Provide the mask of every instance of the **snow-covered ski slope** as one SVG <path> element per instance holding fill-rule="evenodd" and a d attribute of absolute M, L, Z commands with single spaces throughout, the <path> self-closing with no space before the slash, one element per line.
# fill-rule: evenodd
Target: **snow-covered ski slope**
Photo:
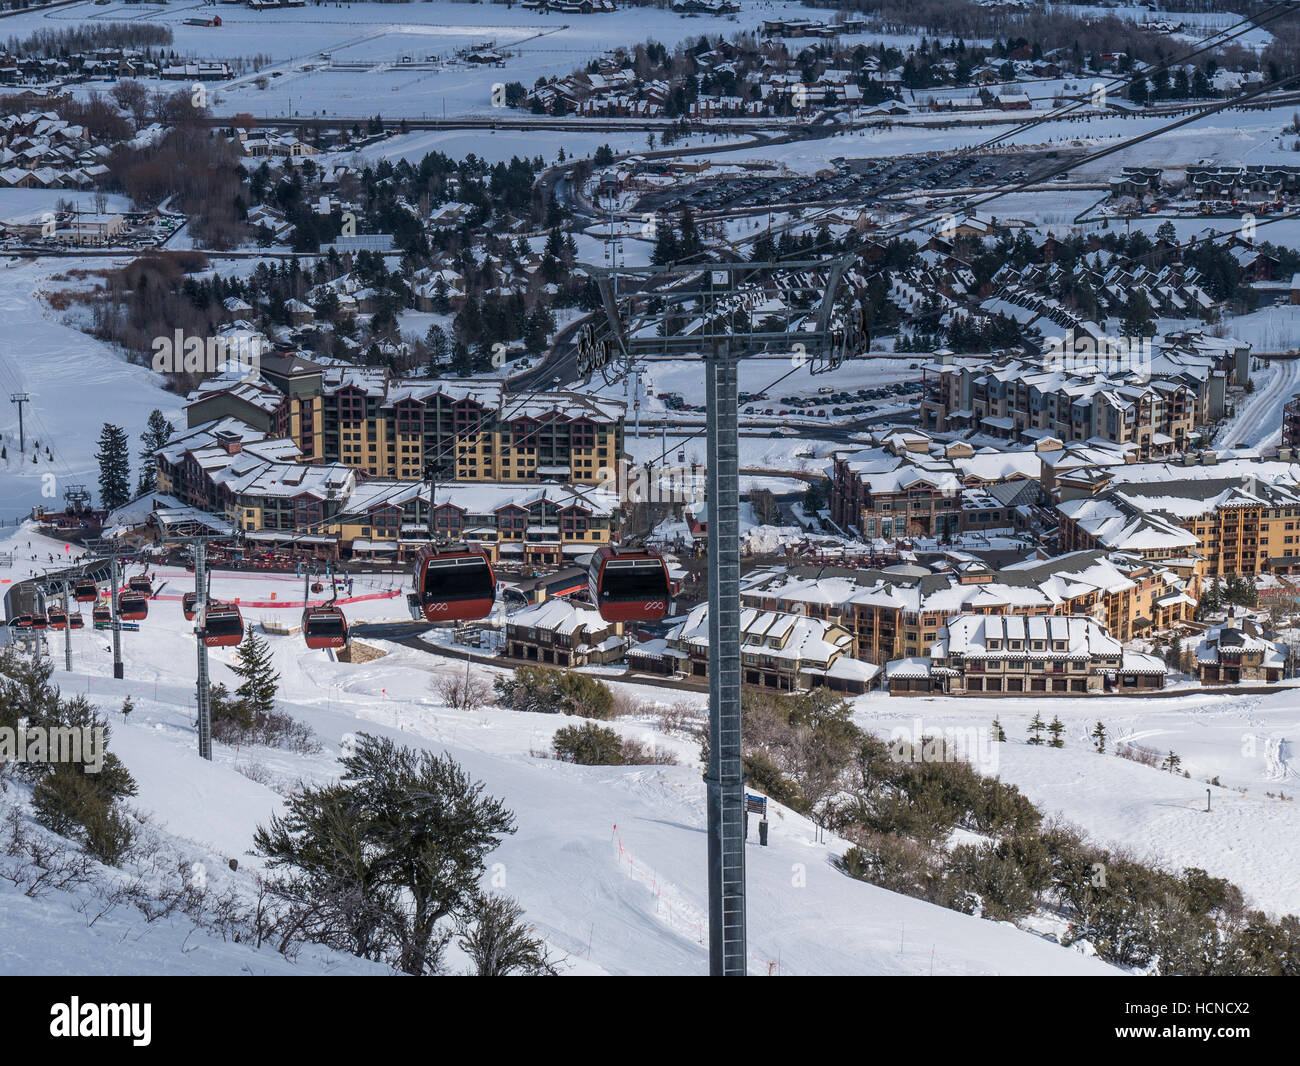
<path fill-rule="evenodd" d="M 620 720 L 614 726 L 677 751 L 681 766 L 594 768 L 560 763 L 533 753 L 548 750 L 552 733 L 572 720 L 494 710 L 461 713 L 444 708 L 433 687 L 440 675 L 465 669 L 461 662 L 389 645 L 391 655 L 367 664 L 340 664 L 288 637 L 271 637 L 285 710 L 314 727 L 325 749 L 315 756 L 268 749 L 236 750 L 217 743 L 211 765 L 196 754 L 193 712 L 194 643 L 176 602 L 159 600 L 138 633 L 123 634 L 126 680 L 112 680 L 108 635 L 87 630 L 74 633 L 74 673 L 55 672 L 65 692 L 84 692 L 114 720 L 111 744 L 140 783 L 135 802 L 214 870 L 236 857 L 246 874 L 259 867 L 249 850 L 254 827 L 282 808 L 281 792 L 297 781 L 331 778 L 344 735 L 364 731 L 392 736 L 407 744 L 450 753 L 514 811 L 519 829 L 492 854 L 486 885 L 518 897 L 530 918 L 572 972 L 620 974 L 700 974 L 707 970 L 704 790 L 694 740 L 652 732 L 648 723 Z M 1116 972 L 1098 961 L 1020 930 L 949 911 L 848 879 L 830 864 L 844 842 L 816 843 L 811 823 L 787 811 L 773 816 L 771 847 L 748 849 L 750 968 L 754 974 L 1083 974 Z M 0 972 L 38 971 L 41 936 L 66 940 L 84 919 L 51 906 L 0 908 L 0 944 L 21 935 L 22 952 L 0 954 Z M 116 935 L 66 945 L 85 972 L 152 972 L 148 950 L 115 954 Z M 241 956 L 212 950 L 197 966 L 217 973 L 239 969 Z M 212 652 L 213 681 L 231 683 L 232 651 Z M 151 931 L 147 940 L 176 968 L 178 945 Z M 674 692 L 628 686 L 642 698 L 677 703 Z M 128 694 L 136 707 L 126 722 L 117 711 Z M 62 667 L 62 634 L 52 634 L 55 663 Z M 340 962 L 307 959 L 302 972 Z M 33 536 L 33 550 L 54 546 Z"/>
<path fill-rule="evenodd" d="M 132 482 L 137 472 L 139 437 L 151 410 L 158 408 L 179 426 L 184 424 L 180 414 L 181 397 L 160 388 L 161 377 L 145 367 L 130 365 L 121 354 L 63 322 L 64 315 L 41 301 L 56 271 L 87 265 L 81 260 L 43 261 L 7 259 L 0 262 L 0 430 L 5 456 L 0 462 L 0 517 L 11 523 L 38 505 L 61 510 L 63 493 L 73 484 L 83 484 L 97 497 L 98 466 L 95 459 L 100 425 L 109 421 L 125 429 L 131 442 Z M 27 451 L 20 455 L 18 406 L 8 401 L 13 393 L 25 393 L 31 398 L 22 411 Z M 116 260 L 91 261 L 92 269 L 106 269 Z"/>
<path fill-rule="evenodd" d="M 646 716 L 617 719 L 614 728 L 677 754 L 679 766 L 589 769 L 543 758 L 555 730 L 571 720 L 495 710 L 464 712 L 447 709 L 436 692 L 438 679 L 466 669 L 462 661 L 389 644 L 382 660 L 346 665 L 304 648 L 298 638 L 270 636 L 285 709 L 314 728 L 325 749 L 310 757 L 273 749 L 233 750 L 218 743 L 212 765 L 196 755 L 193 713 L 194 644 L 177 599 L 192 577 L 165 568 L 156 573 L 162 589 L 139 633 L 123 634 L 126 680 L 112 680 L 108 635 L 88 630 L 73 633 L 74 671 L 55 675 L 65 690 L 85 692 L 114 719 L 113 745 L 141 784 L 137 802 L 214 869 L 233 856 L 247 872 L 258 867 L 249 850 L 254 827 L 280 808 L 283 793 L 297 781 L 331 779 L 344 735 L 367 730 L 454 755 L 515 812 L 520 830 L 493 855 L 488 883 L 515 896 L 573 972 L 698 973 L 705 969 L 704 796 L 695 742 L 686 734 L 664 734 Z M 883 735 L 987 726 L 997 714 L 1010 740 L 994 747 L 996 766 L 979 768 L 1020 786 L 1045 812 L 1082 826 L 1094 839 L 1175 867 L 1196 866 L 1240 884 L 1251 904 L 1277 914 L 1300 911 L 1300 809 L 1293 753 L 1300 708 L 1291 692 L 1220 696 L 1191 692 L 1148 699 L 1074 698 L 1053 701 L 894 699 L 878 694 L 856 700 L 857 721 Z M 849 880 L 829 863 L 844 842 L 816 843 L 812 825 L 781 810 L 772 819 L 771 848 L 749 847 L 751 970 L 756 973 L 1047 973 L 1104 971 L 1098 963 L 1019 930 L 950 912 Z M 296 621 L 301 586 L 290 577 L 218 575 L 215 595 L 286 607 L 245 607 L 248 619 Z M 1179 753 L 1189 778 L 1092 751 L 1087 735 L 1101 719 L 1111 739 Z M 0 553 L 14 546 L 15 567 L 0 578 L 20 579 L 63 546 L 23 531 L 0 542 Z M 1029 747 L 1024 729 L 1035 710 L 1059 714 L 1066 727 L 1064 749 Z M 700 708 L 699 694 L 613 682 L 637 701 Z M 379 597 L 349 607 L 357 620 L 400 616 L 400 601 Z M 234 684 L 233 651 L 211 652 L 213 681 Z M 358 577 L 354 593 L 369 596 L 398 579 Z M 137 708 L 125 724 L 116 712 L 128 694 Z M 62 634 L 51 634 L 55 664 L 62 666 Z M 0 936 L 13 917 L 0 908 Z M 498 671 L 473 666 L 487 680 Z M 214 973 L 227 963 L 214 955 Z"/>

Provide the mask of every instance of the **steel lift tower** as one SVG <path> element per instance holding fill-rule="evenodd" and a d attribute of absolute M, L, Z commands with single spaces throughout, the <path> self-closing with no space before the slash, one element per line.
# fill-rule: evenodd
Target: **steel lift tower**
<path fill-rule="evenodd" d="M 865 346 L 861 307 L 846 279 L 857 253 L 832 259 L 765 262 L 713 262 L 645 267 L 579 266 L 595 281 L 602 298 L 605 326 L 587 325 L 577 339 L 577 369 L 586 379 L 599 372 L 609 380 L 629 372 L 638 356 L 674 354 L 703 360 L 707 406 L 708 597 L 709 605 L 709 756 L 705 776 L 707 794 L 710 975 L 743 976 L 747 970 L 745 887 L 744 769 L 741 736 L 741 661 L 739 571 L 739 462 L 737 387 L 740 358 L 789 355 L 791 373 L 805 367 L 814 373 L 830 371 Z"/>

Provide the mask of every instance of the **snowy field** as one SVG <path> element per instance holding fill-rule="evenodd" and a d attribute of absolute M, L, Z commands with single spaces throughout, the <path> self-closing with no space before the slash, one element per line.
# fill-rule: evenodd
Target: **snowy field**
<path fill-rule="evenodd" d="M 473 155 L 490 163 L 507 162 L 513 157 L 532 159 L 540 154 L 548 163 L 553 162 L 562 146 L 566 158 L 592 156 L 598 147 L 607 145 L 618 155 L 649 150 L 646 133 L 637 131 L 607 133 L 539 130 L 534 131 L 480 129 L 476 130 L 420 130 L 394 136 L 356 151 L 343 154 L 345 161 L 352 163 L 359 159 L 372 164 L 382 159 L 394 162 L 401 158 L 416 164 L 426 155 L 436 151 L 458 160 Z M 699 133 L 673 141 L 673 148 L 725 146 L 742 139 Z"/>
<path fill-rule="evenodd" d="M 61 204 L 71 205 L 73 210 L 83 213 L 96 213 L 96 193 L 75 190 L 6 188 L 0 190 L 0 223 L 24 220 L 49 212 L 56 211 Z M 104 210 L 108 213 L 126 212 L 132 208 L 128 197 L 118 194 L 104 194 Z"/>
<path fill-rule="evenodd" d="M 166 25 L 173 30 L 176 56 L 209 59 L 266 56 L 268 87 L 259 90 L 254 72 L 230 82 L 209 84 L 215 109 L 222 113 L 248 112 L 256 116 L 328 116 L 365 117 L 380 112 L 391 119 L 492 114 L 492 85 L 516 80 L 529 87 L 540 77 L 567 75 L 607 49 L 655 39 L 672 48 L 705 34 L 730 37 L 771 17 L 822 19 L 826 11 L 764 0 L 743 0 L 740 16 L 682 17 L 670 11 L 638 7 L 592 16 L 530 11 L 502 4 L 452 2 L 448 0 L 407 4 L 325 3 L 261 13 L 242 6 L 219 5 L 223 26 L 215 28 L 184 26 L 184 19 L 214 13 L 201 3 L 96 5 L 89 1 L 5 20 L 5 35 L 19 36 L 74 23 L 140 20 Z M 457 51 L 486 45 L 509 54 L 504 67 L 479 67 L 455 61 Z M 77 88 L 84 93 L 108 89 L 108 82 L 91 81 Z"/>
<path fill-rule="evenodd" d="M 988 727 L 996 715 L 1008 735 L 1008 743 L 990 745 L 994 765 L 979 768 L 1018 785 L 1044 811 L 1058 813 L 1106 844 L 1117 845 L 1172 867 L 1196 866 L 1237 883 L 1256 907 L 1277 913 L 1300 913 L 1300 882 L 1293 876 L 1300 864 L 1300 765 L 1296 765 L 1296 740 L 1300 732 L 1300 704 L 1293 691 L 1277 694 L 1214 696 L 1191 693 L 1175 697 L 1026 700 L 962 698 L 951 699 L 864 697 L 858 700 L 857 722 L 887 736 L 895 729 L 936 734 L 950 728 Z M 1134 742 L 1164 754 L 1175 750 L 1191 777 L 1184 778 L 1110 754 L 1116 742 Z M 1059 715 L 1066 726 L 1064 749 L 1030 746 L 1026 741 L 1028 724 L 1035 712 Z M 1087 737 L 1100 719 L 1109 733 L 1108 754 L 1097 755 Z M 1207 786 L 1211 792 L 1210 813 L 1205 813 Z"/>
<path fill-rule="evenodd" d="M 1066 114 L 1013 134 L 1016 125 L 980 126 L 977 119 L 962 123 L 960 115 L 942 128 L 928 128 L 917 119 L 904 119 L 889 125 L 875 125 L 817 140 L 765 146 L 728 154 L 728 163 L 762 160 L 785 165 L 797 172 L 811 174 L 830 165 L 833 158 L 879 158 L 976 147 L 999 135 L 1008 134 L 998 147 L 1021 149 L 1030 147 L 1098 149 L 1159 129 L 1173 120 L 1168 118 L 1086 114 L 1081 117 Z M 1071 180 L 1105 182 L 1124 165 L 1155 165 L 1178 167 L 1199 159 L 1237 163 L 1296 162 L 1296 154 L 1290 147 L 1295 138 L 1279 136 L 1283 127 L 1289 124 L 1295 108 L 1289 104 L 1271 110 L 1227 111 L 1201 118 L 1147 141 L 1070 171 Z M 1020 115 L 1020 122 L 1036 116 L 1029 111 Z"/>
<path fill-rule="evenodd" d="M 1070 13 L 1083 17 L 1101 18 L 1114 17 L 1140 24 L 1161 20 L 1184 25 L 1184 33 L 1170 35 L 1176 41 L 1198 42 L 1211 33 L 1224 30 L 1242 21 L 1242 15 L 1229 12 L 1159 12 L 1141 4 L 1111 6 L 1070 4 L 1061 6 Z M 1253 28 L 1235 39 L 1235 43 L 1260 51 L 1272 40 L 1273 34 L 1266 29 Z"/>

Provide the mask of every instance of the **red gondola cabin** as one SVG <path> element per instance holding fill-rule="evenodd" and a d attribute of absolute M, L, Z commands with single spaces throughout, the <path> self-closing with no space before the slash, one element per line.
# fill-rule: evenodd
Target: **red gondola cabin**
<path fill-rule="evenodd" d="M 127 589 L 119 593 L 117 605 L 119 619 L 125 621 L 139 621 L 145 619 L 148 614 L 148 599 L 143 593 Z"/>
<path fill-rule="evenodd" d="M 210 603 L 206 610 L 202 635 L 205 645 L 209 647 L 234 647 L 240 643 L 245 633 L 241 614 L 236 604 Z"/>
<path fill-rule="evenodd" d="M 670 579 L 666 562 L 660 554 L 654 551 L 626 549 L 606 544 L 593 554 L 589 567 L 588 578 L 589 596 L 605 621 L 657 621 L 667 614 L 671 599 Z"/>
<path fill-rule="evenodd" d="M 495 599 L 495 575 L 487 553 L 481 550 L 459 549 L 439 551 L 424 547 L 418 554 L 415 566 L 414 579 L 418 601 L 425 618 L 431 622 L 458 622 L 485 618 L 491 613 Z"/>
<path fill-rule="evenodd" d="M 305 608 L 302 618 L 302 631 L 307 648 L 316 650 L 345 647 L 348 640 L 348 626 L 342 610 L 332 605 Z"/>

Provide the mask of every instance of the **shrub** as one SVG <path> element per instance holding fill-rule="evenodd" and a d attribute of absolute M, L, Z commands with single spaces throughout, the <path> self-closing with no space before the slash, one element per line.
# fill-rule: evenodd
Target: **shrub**
<path fill-rule="evenodd" d="M 247 700 L 233 698 L 223 684 L 216 684 L 210 689 L 210 704 L 212 737 L 217 741 L 229 745 L 259 744 L 309 754 L 321 751 L 321 745 L 310 726 L 281 711 L 254 709 Z"/>
<path fill-rule="evenodd" d="M 677 765 L 676 755 L 670 751 L 657 748 L 652 742 L 646 742 L 631 738 L 625 738 L 622 743 L 623 763 L 629 765 Z"/>
<path fill-rule="evenodd" d="M 57 834 L 79 840 L 90 854 L 108 864 L 117 864 L 129 850 L 132 836 L 130 826 L 115 803 L 120 796 L 135 795 L 136 785 L 119 763 L 110 769 L 107 760 L 99 773 L 86 773 L 80 767 L 67 763 L 57 764 L 40 778 L 33 792 L 32 801 L 38 821 Z"/>
<path fill-rule="evenodd" d="M 511 677 L 498 677 L 494 684 L 500 704 L 512 710 L 539 713 L 559 713 L 602 719 L 609 718 L 615 711 L 615 698 L 608 686 L 596 679 L 576 671 L 524 666 L 516 668 Z"/>
<path fill-rule="evenodd" d="M 999 844 L 986 843 L 978 845 L 962 845 L 953 849 L 946 863 L 944 888 L 946 905 L 953 909 L 999 921 L 1016 921 L 1032 912 L 1036 904 L 1036 893 L 1014 851 Z"/>
<path fill-rule="evenodd" d="M 523 910 L 514 899 L 505 896 L 479 895 L 458 924 L 459 944 L 474 966 L 476 976 L 499 976 L 515 974 L 534 976 L 554 975 L 557 971 L 547 952 L 543 941 L 532 936 L 533 930 L 523 919 Z"/>
<path fill-rule="evenodd" d="M 937 901 L 942 891 L 941 865 L 935 852 L 916 841 L 897 836 L 866 832 L 855 834 L 856 844 L 835 861 L 835 865 L 848 875 L 889 890 L 925 900 Z"/>
<path fill-rule="evenodd" d="M 564 727 L 555 733 L 552 744 L 557 759 L 586 765 L 623 765 L 625 761 L 623 753 L 623 740 L 615 730 L 587 722 L 574 726 Z"/>
<path fill-rule="evenodd" d="M 458 671 L 454 674 L 437 679 L 435 686 L 439 697 L 447 707 L 458 710 L 479 711 L 491 701 L 492 690 L 482 678 L 465 676 Z"/>

